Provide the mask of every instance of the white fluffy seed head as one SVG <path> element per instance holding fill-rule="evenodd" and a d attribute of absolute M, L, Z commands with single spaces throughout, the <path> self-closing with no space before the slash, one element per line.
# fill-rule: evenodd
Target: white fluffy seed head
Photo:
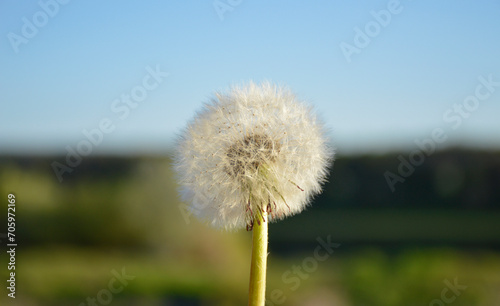
<path fill-rule="evenodd" d="M 262 211 L 267 211 L 271 221 L 301 212 L 309 203 L 314 195 L 319 193 L 328 173 L 328 168 L 333 159 L 333 153 L 327 143 L 323 126 L 314 115 L 311 108 L 300 102 L 290 90 L 268 83 L 258 85 L 251 83 L 246 86 L 233 88 L 226 94 L 218 93 L 211 99 L 182 132 L 177 144 L 174 162 L 176 171 L 180 182 L 182 199 L 189 204 L 193 214 L 219 228 L 234 229 L 248 227 L 253 224 L 253 218 Z"/>

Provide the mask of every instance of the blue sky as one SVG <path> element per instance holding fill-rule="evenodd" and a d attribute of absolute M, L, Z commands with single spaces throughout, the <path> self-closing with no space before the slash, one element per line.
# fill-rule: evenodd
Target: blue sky
<path fill-rule="evenodd" d="M 312 104 L 330 129 L 332 140 L 340 153 L 381 152 L 403 148 L 409 150 L 416 148 L 415 140 L 431 137 L 433 129 L 442 128 L 448 139 L 440 147 L 459 145 L 500 148 L 500 87 L 494 82 L 500 82 L 500 2 L 496 1 L 373 1 L 262 1 L 236 0 L 206 1 L 66 1 L 65 5 L 54 0 L 0 2 L 0 153 L 64 153 L 67 146 L 75 147 L 86 137 L 83 132 L 98 128 L 101 120 L 109 120 L 114 128 L 102 137 L 91 153 L 158 153 L 168 149 L 176 135 L 213 92 L 252 80 L 256 81 L 269 80 L 288 85 L 301 98 Z M 122 96 L 134 93 L 144 95 L 127 113 L 117 111 Z M 144 91 L 143 81 L 150 69 L 161 71 L 161 83 L 154 84 L 154 78 L 147 77 L 152 89 Z M 348 57 L 342 49 L 342 44 L 358 49 Z M 468 110 L 462 107 L 468 98 Z M 489 79 L 489 87 L 482 83 Z"/>

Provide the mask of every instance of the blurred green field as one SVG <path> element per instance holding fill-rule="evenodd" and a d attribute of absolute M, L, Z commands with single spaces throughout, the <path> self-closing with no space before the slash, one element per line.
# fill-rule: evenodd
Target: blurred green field
<path fill-rule="evenodd" d="M 18 244 L 16 257 L 17 293 L 15 303 L 8 299 L 6 288 L 0 299 L 0 305 L 93 305 L 89 302 L 94 298 L 97 305 L 244 305 L 247 301 L 251 233 L 244 231 L 230 233 L 214 230 L 191 217 L 186 219 L 177 195 L 175 182 L 168 158 L 89 158 L 60 184 L 50 167 L 51 158 L 5 158 L 0 159 L 0 196 L 7 198 L 7 194 L 13 192 L 17 196 L 16 229 Z M 414 197 L 414 204 L 401 207 L 394 203 L 366 205 L 349 205 L 348 184 L 335 181 L 349 175 L 342 171 L 371 159 L 340 160 L 336 163 L 333 176 L 323 195 L 306 212 L 270 226 L 270 248 L 268 278 L 268 305 L 445 305 L 452 300 L 452 305 L 498 305 L 500 300 L 500 212 L 496 209 L 495 194 L 489 196 L 489 202 L 477 204 L 485 209 L 441 206 L 436 208 L 420 205 L 424 200 Z M 319 261 L 314 252 L 321 245 L 317 238 L 340 244 L 331 255 L 321 248 L 320 254 L 327 257 Z M 1 252 L 2 276 L 7 278 L 7 252 Z M 122 272 L 130 277 L 125 284 L 113 279 Z M 467 288 L 456 291 L 448 287 L 455 282 Z M 373 193 L 367 195 L 376 201 L 387 196 Z M 411 189 L 415 182 L 408 181 L 404 187 Z M 3 210 L 1 224 L 7 219 Z M 493 184 L 487 177 L 484 184 Z M 357 192 L 366 193 L 359 188 L 359 178 Z"/>
<path fill-rule="evenodd" d="M 114 277 L 113 270 L 120 273 L 124 267 L 126 274 L 134 277 L 124 289 L 111 298 L 114 305 L 246 305 L 248 266 L 249 256 L 243 253 L 235 255 L 232 246 L 229 254 L 215 253 L 210 256 L 202 252 L 190 258 L 181 258 L 170 253 L 154 252 L 140 253 L 111 250 L 94 250 L 72 247 L 19 250 L 18 265 L 19 269 L 17 305 L 77 305 L 86 301 L 86 297 L 96 298 L 100 291 L 108 288 L 109 281 Z M 375 248 L 344 252 L 341 247 L 327 261 L 318 263 L 318 269 L 307 274 L 307 278 L 303 279 L 297 274 L 293 274 L 293 267 L 302 265 L 304 259 L 310 257 L 313 252 L 293 255 L 285 258 L 269 254 L 268 289 L 269 305 L 428 305 L 433 299 L 440 299 L 446 280 L 467 286 L 456 299 L 452 305 L 498 305 L 500 283 L 500 257 L 498 253 L 481 251 L 467 252 L 444 248 L 412 249 L 396 254 L 388 254 Z M 274 304 L 270 294 L 276 290 L 283 292 Z M 283 282 L 283 273 L 292 272 L 288 277 L 289 283 Z M 9 305 L 6 298 L 2 298 L 2 305 Z M 452 297 L 454 293 L 448 292 L 447 296 Z M 243 251 L 243 245 L 238 251 Z"/>

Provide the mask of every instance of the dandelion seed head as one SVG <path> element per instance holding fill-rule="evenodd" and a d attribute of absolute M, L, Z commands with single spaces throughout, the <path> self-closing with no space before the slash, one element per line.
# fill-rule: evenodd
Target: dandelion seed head
<path fill-rule="evenodd" d="M 298 100 L 289 89 L 268 83 L 256 84 L 250 83 L 245 86 L 232 88 L 228 93 L 217 93 L 192 120 L 182 132 L 177 143 L 174 163 L 181 187 L 182 200 L 190 204 L 190 209 L 192 213 L 216 227 L 230 229 L 243 228 L 251 223 L 254 216 L 262 211 L 267 211 L 271 222 L 301 212 L 310 202 L 313 196 L 321 192 L 321 186 L 325 182 L 334 153 L 327 144 L 324 128 L 312 111 L 310 107 Z"/>

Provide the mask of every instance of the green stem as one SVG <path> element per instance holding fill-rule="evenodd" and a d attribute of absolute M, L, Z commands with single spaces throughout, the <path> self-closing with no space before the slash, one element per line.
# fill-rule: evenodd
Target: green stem
<path fill-rule="evenodd" d="M 267 213 L 265 212 L 260 213 L 256 212 L 254 219 L 253 230 L 253 241 L 251 265 L 249 292 L 249 306 L 265 306 L 265 301 L 266 278 L 267 264 L 268 231 L 268 222 Z"/>

